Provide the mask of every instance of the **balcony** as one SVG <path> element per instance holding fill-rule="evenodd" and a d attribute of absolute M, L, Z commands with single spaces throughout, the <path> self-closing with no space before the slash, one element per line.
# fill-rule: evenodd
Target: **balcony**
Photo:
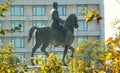
<path fill-rule="evenodd" d="M 99 36 L 100 35 L 100 31 L 75 31 L 74 34 L 76 36 Z"/>
<path fill-rule="evenodd" d="M 15 4 L 20 5 L 37 5 L 44 4 L 48 4 L 48 5 L 53 3 L 55 1 L 53 0 L 54 1 L 48 0 L 43 0 L 45 1 L 41 0 L 17 0 L 13 3 L 11 4 L 13 5 L 17 5 Z M 93 1 L 87 0 L 58 0 L 56 1 L 60 4 L 66 4 L 64 5 L 69 4 L 98 4 L 99 2 L 99 0 L 91 0 Z"/>

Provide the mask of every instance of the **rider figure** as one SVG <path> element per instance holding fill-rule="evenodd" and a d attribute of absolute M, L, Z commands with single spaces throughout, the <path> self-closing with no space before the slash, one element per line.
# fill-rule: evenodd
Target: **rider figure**
<path fill-rule="evenodd" d="M 52 20 L 53 20 L 52 24 L 52 28 L 58 29 L 62 31 L 65 36 L 65 44 L 69 44 L 68 43 L 70 39 L 69 37 L 68 39 L 69 33 L 68 35 L 67 29 L 62 26 L 64 22 L 65 21 L 60 18 L 59 19 L 58 9 L 57 11 L 58 6 L 57 2 L 54 2 L 53 4 L 53 8 L 51 12 L 52 14 Z"/>
<path fill-rule="evenodd" d="M 57 2 L 54 2 L 53 5 L 53 9 L 51 10 L 52 16 L 52 21 L 53 19 L 52 26 L 53 28 L 62 30 L 65 34 L 65 28 L 62 27 L 64 26 L 60 25 L 64 23 L 64 20 L 63 20 L 59 17 L 58 10 L 57 11 L 58 6 Z"/>

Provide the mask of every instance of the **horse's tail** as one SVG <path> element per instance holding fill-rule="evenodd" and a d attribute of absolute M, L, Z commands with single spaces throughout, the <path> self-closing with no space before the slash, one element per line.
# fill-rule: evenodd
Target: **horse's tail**
<path fill-rule="evenodd" d="M 38 29 L 38 27 L 34 26 L 29 30 L 29 34 L 28 43 L 29 43 L 32 37 L 34 30 Z"/>

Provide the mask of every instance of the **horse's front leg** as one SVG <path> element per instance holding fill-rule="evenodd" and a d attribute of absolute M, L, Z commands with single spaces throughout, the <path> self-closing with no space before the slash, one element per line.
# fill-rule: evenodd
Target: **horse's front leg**
<path fill-rule="evenodd" d="M 62 62 L 64 62 L 65 58 L 66 55 L 68 50 L 68 46 L 66 45 L 64 50 Z"/>
<path fill-rule="evenodd" d="M 72 47 L 68 48 L 72 51 L 71 56 L 72 58 L 74 54 L 74 48 Z"/>

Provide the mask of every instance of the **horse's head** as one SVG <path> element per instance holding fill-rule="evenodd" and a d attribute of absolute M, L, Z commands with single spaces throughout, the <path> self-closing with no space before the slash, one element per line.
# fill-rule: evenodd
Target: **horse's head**
<path fill-rule="evenodd" d="M 67 26 L 71 26 L 75 28 L 78 28 L 77 17 L 75 14 L 70 14 L 66 20 L 66 24 Z"/>
<path fill-rule="evenodd" d="M 77 28 L 78 28 L 78 23 L 77 16 L 75 14 L 71 14 L 73 18 L 74 27 Z"/>

